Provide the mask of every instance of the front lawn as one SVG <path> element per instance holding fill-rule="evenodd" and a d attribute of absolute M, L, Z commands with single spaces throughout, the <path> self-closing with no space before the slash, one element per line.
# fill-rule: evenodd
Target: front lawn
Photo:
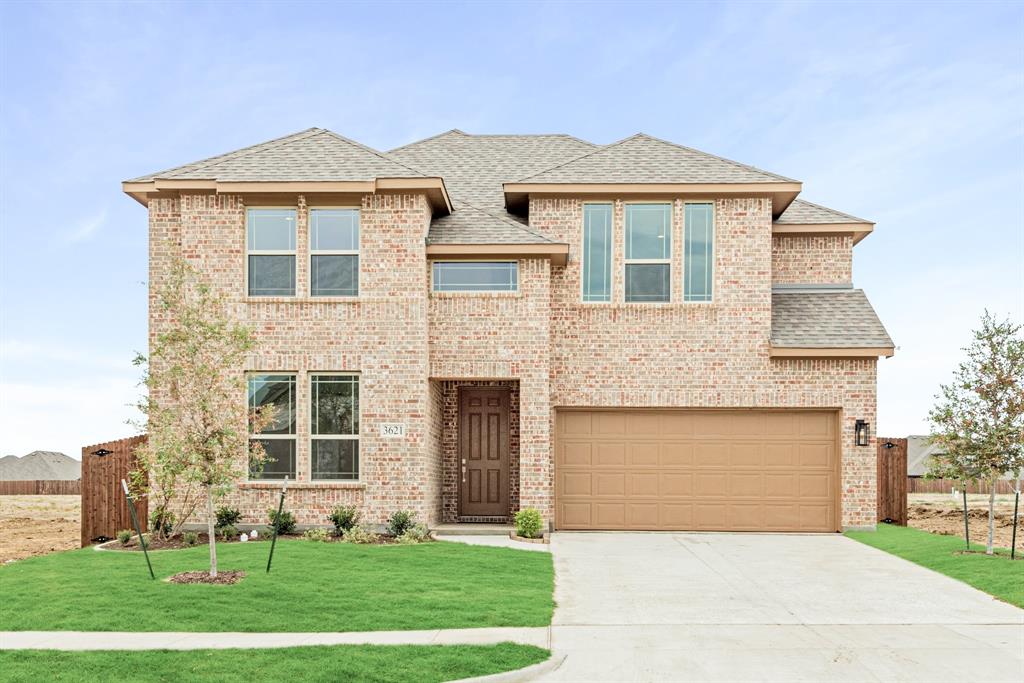
<path fill-rule="evenodd" d="M 964 582 L 997 598 L 1019 607 L 1024 607 L 1024 560 L 1020 559 L 1020 551 L 1016 561 L 1010 562 L 1008 555 L 1010 550 L 998 549 L 999 556 L 984 556 L 984 545 L 972 544 L 972 549 L 981 552 L 964 554 L 965 546 L 963 539 L 953 536 L 938 535 L 915 529 L 879 523 L 876 532 L 846 532 L 848 537 Z"/>
<path fill-rule="evenodd" d="M 547 626 L 553 612 L 553 575 L 551 554 L 444 542 L 407 546 L 371 546 L 291 540 L 278 543 L 270 575 L 265 573 L 269 542 L 230 544 L 217 548 L 221 570 L 245 569 L 247 576 L 237 585 L 171 584 L 161 579 L 182 571 L 208 568 L 208 547 L 150 553 L 157 580 L 150 579 L 142 552 L 104 552 L 87 548 L 28 559 L 0 567 L 0 630 L 175 631 L 326 632 L 517 626 Z"/>
<path fill-rule="evenodd" d="M 26 683 L 47 680 L 77 683 L 100 681 L 149 683 L 189 680 L 215 681 L 219 683 L 258 683 L 262 681 L 354 681 L 384 683 L 439 682 L 517 669 L 547 660 L 550 652 L 536 647 L 510 643 L 486 646 L 326 646 L 255 650 L 237 649 L 178 651 L 98 651 L 76 652 L 45 650 L 22 650 L 0 651 L 0 676 L 5 681 Z"/>

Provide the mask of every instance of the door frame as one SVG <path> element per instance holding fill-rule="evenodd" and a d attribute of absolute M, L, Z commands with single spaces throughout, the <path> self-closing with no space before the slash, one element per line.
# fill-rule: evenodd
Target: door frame
<path fill-rule="evenodd" d="M 505 386 L 459 386 L 457 394 L 457 402 L 458 408 L 456 430 L 456 445 L 457 517 L 510 517 L 512 501 L 511 490 L 511 422 L 512 418 L 511 403 L 511 387 Z M 462 461 L 464 432 L 463 427 L 463 402 L 465 394 L 474 392 L 502 392 L 505 396 L 505 462 L 502 470 L 506 473 L 505 492 L 505 511 L 497 515 L 475 515 L 465 513 L 463 509 L 463 492 Z"/>

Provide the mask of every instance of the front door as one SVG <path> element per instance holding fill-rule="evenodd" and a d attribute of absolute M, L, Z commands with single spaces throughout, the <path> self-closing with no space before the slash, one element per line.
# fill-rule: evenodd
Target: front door
<path fill-rule="evenodd" d="M 460 391 L 459 448 L 460 486 L 460 516 L 507 516 L 509 511 L 509 390 L 500 389 L 473 389 L 465 388 Z"/>

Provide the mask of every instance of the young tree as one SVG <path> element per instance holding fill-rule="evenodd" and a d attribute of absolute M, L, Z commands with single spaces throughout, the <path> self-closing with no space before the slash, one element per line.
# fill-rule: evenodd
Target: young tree
<path fill-rule="evenodd" d="M 963 350 L 968 357 L 958 366 L 951 384 L 941 385 L 936 404 L 929 414 L 931 425 L 931 441 L 941 446 L 944 454 L 936 456 L 931 467 L 932 473 L 964 481 L 981 480 L 990 485 L 987 554 L 993 554 L 995 488 L 999 478 L 1010 471 L 1018 475 L 1024 465 L 1024 338 L 1021 334 L 1022 326 L 1009 320 L 998 320 L 986 310 L 981 319 L 981 327 L 973 333 L 974 340 Z"/>
<path fill-rule="evenodd" d="M 210 553 L 210 577 L 218 576 L 215 540 L 215 500 L 232 489 L 247 467 L 259 467 L 266 456 L 259 442 L 249 443 L 248 430 L 260 431 L 273 419 L 272 410 L 251 411 L 243 399 L 245 395 L 244 358 L 256 346 L 252 330 L 227 318 L 227 301 L 210 288 L 184 259 L 175 259 L 162 283 L 155 287 L 153 319 L 157 321 L 144 378 L 148 393 L 138 404 L 145 418 L 146 443 L 135 450 L 140 467 L 134 479 L 137 488 L 148 478 L 151 495 L 164 510 L 177 509 L 172 536 L 190 519 L 201 500 L 205 500 Z M 136 363 L 146 365 L 148 360 L 140 356 Z"/>

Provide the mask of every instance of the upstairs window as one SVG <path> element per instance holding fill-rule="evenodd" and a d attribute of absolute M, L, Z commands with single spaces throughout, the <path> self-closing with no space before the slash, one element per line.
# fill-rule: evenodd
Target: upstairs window
<path fill-rule="evenodd" d="M 516 292 L 518 288 L 518 261 L 501 262 L 484 262 L 462 261 L 447 262 L 435 261 L 432 268 L 432 288 L 434 292 Z"/>
<path fill-rule="evenodd" d="M 313 480 L 359 480 L 359 377 L 354 375 L 316 374 L 311 376 L 311 475 Z"/>
<path fill-rule="evenodd" d="M 247 240 L 248 296 L 295 296 L 296 289 L 296 211 L 292 209 L 248 209 L 247 214 Z"/>
<path fill-rule="evenodd" d="M 684 302 L 712 302 L 713 277 L 714 220 L 712 203 L 686 203 L 685 208 L 684 272 Z"/>
<path fill-rule="evenodd" d="M 611 204 L 584 204 L 583 211 L 584 220 L 582 258 L 582 297 L 584 302 L 610 302 L 612 289 L 612 219 L 613 213 Z"/>
<path fill-rule="evenodd" d="M 310 276 L 311 296 L 357 296 L 359 285 L 359 209 L 310 209 Z"/>
<path fill-rule="evenodd" d="M 667 203 L 638 203 L 625 205 L 625 302 L 670 302 L 671 260 L 671 239 L 672 205 Z"/>
<path fill-rule="evenodd" d="M 250 479 L 283 479 L 287 477 L 294 481 L 296 476 L 296 377 L 290 374 L 251 374 L 247 376 L 248 390 L 248 403 L 250 410 L 266 409 L 272 406 L 273 420 L 261 432 L 249 434 L 250 442 L 260 442 L 265 452 L 266 458 L 261 468 L 250 468 Z"/>

